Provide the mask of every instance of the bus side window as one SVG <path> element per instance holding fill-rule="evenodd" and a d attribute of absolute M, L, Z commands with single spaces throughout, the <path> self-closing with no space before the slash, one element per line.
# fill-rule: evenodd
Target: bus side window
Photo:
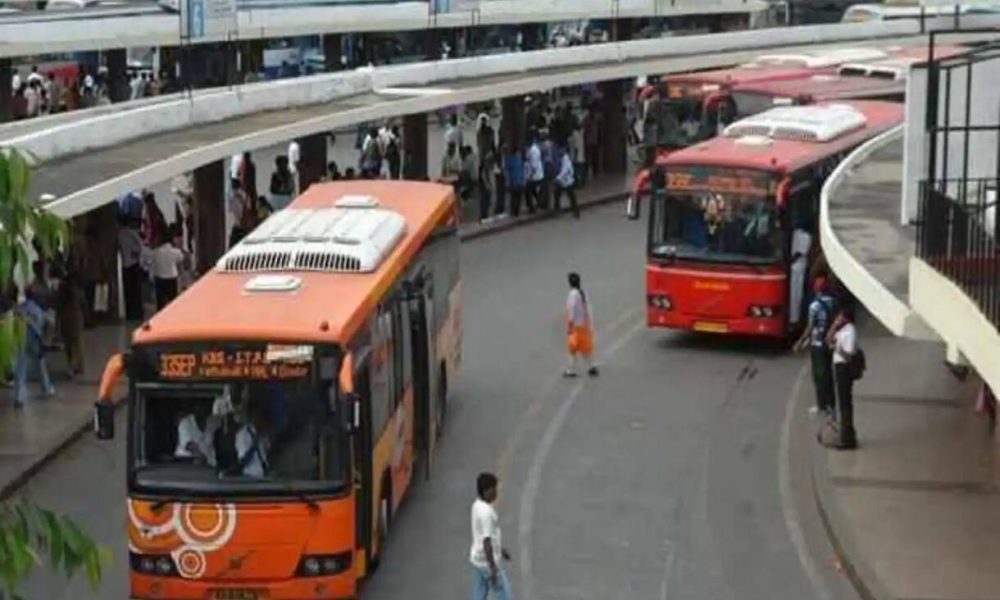
<path fill-rule="evenodd" d="M 380 307 L 374 322 L 373 346 L 374 350 L 373 357 L 370 362 L 371 376 L 370 386 L 371 392 L 371 412 L 372 432 L 373 436 L 378 436 L 382 431 L 388 419 L 393 401 L 392 382 L 393 352 L 391 314 Z"/>
<path fill-rule="evenodd" d="M 393 348 L 393 373 L 394 377 L 393 386 L 393 409 L 397 408 L 401 402 L 410 380 L 410 370 L 411 356 L 409 324 L 406 307 L 403 302 L 397 300 L 392 309 L 392 322 L 394 343 Z"/>

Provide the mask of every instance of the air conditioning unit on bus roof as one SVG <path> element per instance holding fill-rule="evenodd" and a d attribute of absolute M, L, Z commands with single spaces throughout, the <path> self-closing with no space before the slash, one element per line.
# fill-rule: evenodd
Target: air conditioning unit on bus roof
<path fill-rule="evenodd" d="M 795 106 L 778 107 L 738 121 L 728 126 L 723 133 L 726 137 L 741 138 L 748 136 L 763 136 L 773 139 L 814 142 L 826 142 L 863 127 L 868 123 L 865 115 L 851 106 L 842 104 L 827 104 L 823 105 Z"/>
<path fill-rule="evenodd" d="M 352 198 L 348 201 L 331 208 L 305 209 L 288 208 L 274 214 L 221 258 L 216 267 L 219 271 L 244 273 L 259 272 L 304 271 L 368 273 L 375 271 L 406 233 L 406 220 L 397 212 L 381 208 L 369 208 L 372 199 Z"/>
<path fill-rule="evenodd" d="M 760 56 L 753 62 L 758 66 L 770 65 L 777 66 L 795 66 L 812 69 L 836 66 L 848 62 L 876 60 L 886 58 L 887 54 L 881 50 L 873 48 L 840 48 L 826 51 L 808 52 L 797 54 L 769 54 Z"/>
<path fill-rule="evenodd" d="M 920 61 L 916 59 L 893 59 L 866 63 L 850 63 L 842 65 L 838 71 L 841 76 L 868 77 L 872 78 L 899 81 L 907 79 L 912 65 Z"/>

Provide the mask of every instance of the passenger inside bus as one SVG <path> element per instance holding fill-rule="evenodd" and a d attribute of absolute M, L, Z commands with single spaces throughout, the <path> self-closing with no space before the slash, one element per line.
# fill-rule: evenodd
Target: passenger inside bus
<path fill-rule="evenodd" d="M 146 477 L 155 478 L 158 470 L 175 481 L 179 475 L 185 479 L 282 480 L 300 481 L 341 480 L 346 466 L 345 448 L 325 398 L 307 378 L 293 380 L 222 384 L 197 388 L 182 386 L 160 386 L 142 394 L 140 410 L 136 410 L 136 418 L 142 419 L 143 440 L 136 450 L 133 466 L 144 468 Z M 172 423 L 170 428 L 162 428 L 163 423 Z"/>
<path fill-rule="evenodd" d="M 676 194 L 667 197 L 663 213 L 664 227 L 657 227 L 656 232 L 662 232 L 662 239 L 654 241 L 654 247 L 662 244 L 675 246 L 677 255 L 686 258 L 702 258 L 722 261 L 729 260 L 740 260 L 748 258 L 767 261 L 776 260 L 780 255 L 780 233 L 775 217 L 773 205 L 764 199 L 745 196 L 703 193 L 699 194 Z"/>

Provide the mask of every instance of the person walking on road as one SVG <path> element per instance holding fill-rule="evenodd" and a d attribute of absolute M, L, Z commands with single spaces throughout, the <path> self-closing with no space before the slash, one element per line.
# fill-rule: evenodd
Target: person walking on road
<path fill-rule="evenodd" d="M 848 305 L 841 310 L 829 331 L 826 340 L 833 353 L 833 361 L 836 390 L 837 409 L 839 420 L 839 440 L 835 447 L 842 449 L 855 449 L 857 445 L 857 438 L 854 426 L 853 409 L 853 382 L 860 377 L 864 367 L 864 360 L 858 344 L 854 306 Z"/>
<path fill-rule="evenodd" d="M 526 154 L 526 162 L 525 167 L 527 192 L 526 199 L 529 213 L 535 212 L 535 207 L 545 209 L 542 196 L 545 179 L 545 170 L 537 132 L 531 131 L 529 135 L 529 145 Z"/>
<path fill-rule="evenodd" d="M 473 567 L 473 600 L 488 600 L 492 591 L 493 600 L 507 600 L 511 598 L 510 585 L 505 572 L 500 563 L 500 559 L 510 561 L 510 554 L 503 548 L 499 518 L 494 505 L 498 495 L 499 482 L 496 476 L 491 473 L 480 473 L 476 481 L 477 497 L 471 507 L 471 523 L 472 543 L 470 553 L 470 561 Z"/>
<path fill-rule="evenodd" d="M 572 271 L 568 276 L 570 290 L 566 301 L 567 319 L 567 347 L 569 358 L 568 368 L 564 373 L 564 377 L 577 377 L 577 362 L 581 358 L 588 368 L 587 373 L 591 376 L 598 376 L 598 370 L 592 361 L 593 345 L 592 320 L 591 310 L 585 293 L 582 289 L 580 275 Z"/>
<path fill-rule="evenodd" d="M 580 220 L 580 213 L 577 198 L 575 191 L 575 173 L 572 158 L 571 160 L 569 152 L 562 152 L 561 155 L 560 167 L 555 178 L 554 203 L 554 212 L 557 213 L 561 210 L 561 201 L 564 193 L 568 196 L 570 203 L 570 208 L 575 218 Z"/>
<path fill-rule="evenodd" d="M 825 278 L 816 278 L 814 285 L 814 297 L 808 308 L 808 322 L 795 347 L 798 352 L 808 347 L 810 351 L 811 368 L 816 397 L 816 408 L 822 417 L 833 418 L 835 411 L 835 397 L 832 358 L 832 351 L 827 343 L 826 338 L 835 314 L 835 300 L 829 292 L 829 287 Z"/>

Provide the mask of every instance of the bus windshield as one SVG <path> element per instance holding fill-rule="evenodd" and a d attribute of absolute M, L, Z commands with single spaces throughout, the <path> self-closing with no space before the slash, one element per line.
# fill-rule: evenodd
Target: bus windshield
<path fill-rule="evenodd" d="M 652 205 L 650 236 L 650 255 L 660 258 L 677 258 L 697 261 L 761 265 L 772 264 L 781 260 L 783 255 L 783 237 L 778 213 L 771 194 L 762 192 L 769 188 L 764 179 L 736 174 L 730 176 L 717 174 L 703 175 L 718 186 L 714 189 L 700 189 L 699 178 L 703 173 L 672 173 L 668 172 L 668 186 L 665 193 L 658 194 Z"/>
<path fill-rule="evenodd" d="M 178 357 L 208 357 L 219 362 L 211 368 L 200 363 L 189 370 L 190 379 L 161 376 L 150 381 L 138 380 L 133 403 L 130 472 L 134 487 L 151 494 L 210 496 L 240 496 L 318 493 L 335 493 L 345 487 L 348 462 L 347 438 L 339 424 L 332 382 L 319 383 L 308 364 L 271 366 L 267 369 L 254 371 L 254 352 L 199 351 L 191 352 L 162 353 L 155 359 L 162 365 L 174 360 L 171 375 L 180 373 Z M 214 373 L 227 380 L 210 381 Z"/>

